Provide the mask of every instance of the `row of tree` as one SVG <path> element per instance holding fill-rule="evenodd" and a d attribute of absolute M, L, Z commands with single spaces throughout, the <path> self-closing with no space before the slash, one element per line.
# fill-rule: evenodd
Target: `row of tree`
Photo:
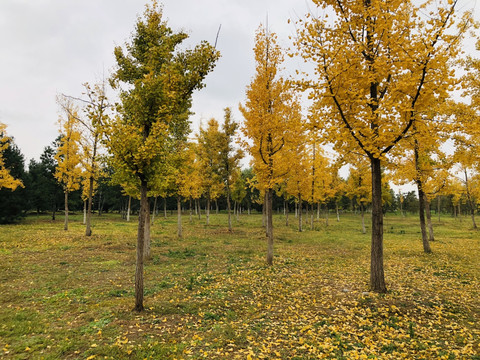
<path fill-rule="evenodd" d="M 286 53 L 278 44 L 276 34 L 261 26 L 257 32 L 254 51 L 257 70 L 246 92 L 246 101 L 239 106 L 243 117 L 241 146 L 252 158 L 253 177 L 248 179 L 248 185 L 256 189 L 264 208 L 267 239 L 267 264 L 273 263 L 273 202 L 276 195 L 282 197 L 287 205 L 293 199 L 300 209 L 305 201 L 312 211 L 334 199 L 337 208 L 343 191 L 355 198 L 362 212 L 368 204 L 372 213 L 371 287 L 375 291 L 386 292 L 383 267 L 383 216 L 389 180 L 399 183 L 414 182 L 417 187 L 424 252 L 431 252 L 425 217 L 432 198 L 453 193 L 453 203 L 458 206 L 463 195 L 469 205 L 474 227 L 478 182 L 478 104 L 476 98 L 479 60 L 461 57 L 462 40 L 473 23 L 471 12 L 456 15 L 457 0 L 427 2 L 417 5 L 410 1 L 367 0 L 362 2 L 313 0 L 321 15 L 310 14 L 297 22 L 296 50 L 288 55 L 299 56 L 313 65 L 314 71 L 289 80 L 282 75 L 282 64 Z M 176 196 L 179 215 L 178 236 L 181 236 L 181 200 L 206 198 L 208 223 L 210 204 L 223 192 L 230 213 L 232 198 L 240 203 L 245 187 L 238 164 L 243 152 L 233 146 L 238 126 L 227 107 L 223 125 L 212 119 L 191 142 L 189 118 L 193 91 L 203 88 L 205 77 L 214 67 L 220 55 L 216 48 L 203 41 L 191 50 L 180 48 L 188 34 L 172 31 L 162 18 L 162 8 L 154 1 L 138 20 L 130 42 L 114 50 L 117 66 L 109 81 L 118 96 L 117 104 L 109 104 L 103 83 L 92 87 L 86 83 L 84 98 L 60 97 L 59 102 L 67 115 L 60 121 L 61 133 L 55 157 L 57 164 L 54 175 L 62 183 L 65 196 L 65 230 L 68 226 L 68 194 L 82 187 L 87 204 L 86 236 L 91 234 L 90 219 L 94 192 L 101 174 L 101 158 L 106 158 L 114 183 L 120 185 L 126 194 L 140 199 L 139 220 L 137 240 L 136 310 L 143 310 L 143 260 L 149 256 L 150 197 Z M 454 102 L 450 93 L 460 85 L 465 95 L 473 100 L 467 104 Z M 339 168 L 350 165 L 350 176 L 346 182 L 339 177 Z M 466 68 L 463 78 L 455 77 L 455 66 Z M 306 96 L 310 101 L 309 109 L 302 109 Z M 448 154 L 443 146 L 450 143 L 453 150 Z"/>

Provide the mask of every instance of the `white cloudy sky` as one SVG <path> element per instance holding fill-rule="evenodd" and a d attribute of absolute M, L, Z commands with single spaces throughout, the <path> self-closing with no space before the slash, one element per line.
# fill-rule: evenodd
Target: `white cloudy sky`
<path fill-rule="evenodd" d="M 0 121 L 8 125 L 7 131 L 15 140 L 28 162 L 32 158 L 38 159 L 44 147 L 52 142 L 58 134 L 56 123 L 59 110 L 55 100 L 57 94 L 62 93 L 80 97 L 84 81 L 92 83 L 109 74 L 114 64 L 113 53 L 114 46 L 124 44 L 133 30 L 137 15 L 143 12 L 146 0 L 0 0 Z M 268 14 L 268 26 L 279 35 L 280 43 L 285 47 L 290 44 L 288 36 L 294 34 L 295 28 L 286 20 L 301 17 L 308 12 L 311 2 L 307 0 L 164 0 L 164 13 L 172 29 L 184 29 L 192 35 L 190 43 L 194 44 L 203 39 L 214 42 L 218 26 L 222 25 L 217 47 L 222 52 L 222 57 L 213 73 L 206 80 L 206 88 L 195 94 L 193 110 L 196 114 L 192 118 L 194 130 L 202 120 L 206 122 L 210 117 L 222 118 L 224 107 L 232 106 L 236 120 L 241 120 L 237 104 L 244 99 L 245 88 L 254 73 L 253 52 L 254 34 L 260 23 L 264 23 Z M 463 8 L 475 7 L 475 0 L 460 0 Z"/>
<path fill-rule="evenodd" d="M 108 75 L 114 65 L 113 51 L 114 45 L 123 45 L 133 30 L 137 15 L 142 14 L 146 0 L 0 0 L 0 122 L 8 124 L 7 133 L 12 136 L 24 155 L 27 163 L 32 158 L 38 159 L 44 147 L 52 142 L 58 134 L 56 122 L 60 113 L 55 98 L 58 93 L 80 96 L 84 82 L 93 83 Z M 221 121 L 224 107 L 231 106 L 235 111 L 235 117 L 239 120 L 238 103 L 244 100 L 245 88 L 254 72 L 253 54 L 254 34 L 260 23 L 265 23 L 268 12 L 268 25 L 279 34 L 281 44 L 289 45 L 288 36 L 294 34 L 294 27 L 287 24 L 287 19 L 305 15 L 308 8 L 307 2 L 302 0 L 164 0 L 164 15 L 173 29 L 183 29 L 189 32 L 192 45 L 203 39 L 214 43 L 218 26 L 222 25 L 217 47 L 222 52 L 222 57 L 213 73 L 208 76 L 205 88 L 195 94 L 193 110 L 193 129 L 198 128 L 198 123 L 215 117 Z"/>

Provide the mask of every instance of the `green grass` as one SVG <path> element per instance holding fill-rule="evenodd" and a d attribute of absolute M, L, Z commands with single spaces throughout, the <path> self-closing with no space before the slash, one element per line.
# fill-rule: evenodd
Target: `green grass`
<path fill-rule="evenodd" d="M 0 234 L 0 357 L 7 359 L 151 359 L 196 358 L 340 359 L 363 358 L 394 359 L 479 359 L 480 349 L 480 234 L 470 228 L 468 218 L 456 219 L 446 216 L 435 222 L 436 241 L 432 243 L 433 254 L 423 254 L 417 217 L 389 215 L 385 218 L 384 255 L 388 294 L 369 293 L 368 285 L 369 273 L 370 235 L 361 234 L 360 217 L 352 214 L 342 215 L 339 223 L 331 215 L 328 228 L 322 218 L 315 222 L 314 231 L 306 224 L 302 233 L 296 230 L 297 220 L 290 214 L 290 226 L 286 228 L 284 216 L 276 214 L 274 219 L 275 249 L 274 266 L 265 266 L 266 239 L 260 215 L 242 215 L 231 233 L 227 231 L 225 214 L 211 214 L 211 226 L 205 226 L 204 219 L 184 217 L 184 239 L 176 239 L 176 217 L 158 217 L 152 231 L 152 257 L 145 265 L 145 313 L 131 312 L 134 305 L 134 290 L 136 223 L 123 221 L 118 214 L 93 218 L 93 237 L 85 237 L 80 216 L 73 216 L 68 233 L 63 230 L 63 222 L 40 217 L 27 218 L 22 224 L 2 226 Z"/>

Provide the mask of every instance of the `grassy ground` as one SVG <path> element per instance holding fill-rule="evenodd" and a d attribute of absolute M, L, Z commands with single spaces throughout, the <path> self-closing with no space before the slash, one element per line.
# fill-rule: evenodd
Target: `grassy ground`
<path fill-rule="evenodd" d="M 282 214 L 275 217 L 275 266 L 267 267 L 264 261 L 266 243 L 260 215 L 242 216 L 231 234 L 226 229 L 226 215 L 212 215 L 210 227 L 204 226 L 204 218 L 191 222 L 184 216 L 184 240 L 175 237 L 176 217 L 158 218 L 152 230 L 152 259 L 147 263 L 145 273 L 145 313 L 132 313 L 135 263 L 136 221 L 126 223 L 117 215 L 94 217 L 93 237 L 86 238 L 79 217 L 74 217 L 68 232 L 63 231 L 62 219 L 52 222 L 45 218 L 30 217 L 20 225 L 2 226 L 0 233 L 0 357 L 7 359 L 171 359 L 176 358 L 237 359 L 343 359 L 369 358 L 388 359 L 480 359 L 480 233 L 471 230 L 468 218 L 461 221 L 445 216 L 436 226 L 437 240 L 432 244 L 433 254 L 423 254 L 416 218 L 388 215 L 385 220 L 385 268 L 388 294 L 379 295 L 368 291 L 370 237 L 360 232 L 359 216 L 344 215 L 339 223 L 331 218 L 328 228 L 319 220 L 314 231 L 297 232 L 294 225 L 286 228 Z"/>

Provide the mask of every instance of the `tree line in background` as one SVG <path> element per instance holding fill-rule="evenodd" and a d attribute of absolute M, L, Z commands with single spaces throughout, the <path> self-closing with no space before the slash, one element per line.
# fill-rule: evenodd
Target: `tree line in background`
<path fill-rule="evenodd" d="M 424 252 L 432 252 L 430 243 L 434 238 L 430 208 L 456 215 L 469 211 L 474 229 L 479 198 L 478 89 L 479 60 L 462 55 L 462 40 L 473 25 L 471 12 L 456 13 L 457 1 L 424 2 L 367 0 L 362 2 L 314 1 L 320 15 L 309 14 L 297 22 L 296 50 L 287 52 L 279 46 L 276 34 L 261 25 L 257 31 L 254 50 L 256 71 L 246 90 L 246 101 L 238 106 L 245 120 L 240 124 L 233 119 L 231 109 L 226 107 L 223 122 L 211 118 L 192 139 L 189 119 L 193 92 L 203 88 L 205 78 L 221 56 L 215 47 L 203 41 L 190 50 L 181 48 L 187 33 L 173 31 L 162 18 L 162 8 L 154 1 L 138 19 L 130 41 L 114 50 L 117 65 L 109 81 L 119 100 L 112 105 L 106 97 L 107 82 L 94 85 L 85 84 L 83 97 L 59 96 L 58 102 L 64 114 L 59 121 L 60 135 L 53 145 L 46 148 L 39 162 L 30 161 L 28 172 L 23 171 L 23 157 L 2 129 L 2 175 L 2 198 L 17 196 L 11 205 L 9 222 L 26 210 L 51 211 L 53 218 L 58 208 L 64 208 L 67 231 L 69 209 L 85 209 L 86 236 L 92 235 L 91 216 L 96 201 L 98 211 L 117 210 L 129 216 L 133 198 L 139 199 L 138 218 L 136 283 L 136 310 L 143 310 L 143 261 L 150 257 L 150 216 L 156 216 L 157 199 L 162 199 L 167 209 L 177 208 L 178 236 L 182 237 L 182 206 L 199 215 L 203 205 L 208 225 L 211 208 L 227 208 L 228 228 L 232 230 L 232 204 L 236 215 L 243 209 L 261 209 L 267 236 L 267 264 L 273 263 L 273 211 L 284 209 L 287 225 L 294 206 L 300 232 L 323 213 L 327 221 L 331 209 L 338 215 L 341 210 L 359 211 L 363 220 L 366 209 L 372 213 L 372 236 L 370 283 L 373 291 L 386 292 L 383 270 L 383 216 L 386 211 L 416 211 L 419 215 Z M 307 75 L 298 69 L 298 77 L 288 79 L 281 74 L 285 55 L 298 56 L 313 65 L 313 72 Z M 393 194 L 388 182 L 398 184 L 414 183 L 418 194 Z M 239 165 L 245 150 L 250 156 L 252 169 L 242 170 Z M 450 95 L 460 88 L 468 102 L 455 102 Z M 349 174 L 345 180 L 338 173 L 343 166 L 348 166 Z M 454 74 L 457 67 L 464 70 L 461 79 Z M 308 108 L 302 108 L 306 97 L 311 100 Z M 444 149 L 448 142 L 452 151 Z"/>

